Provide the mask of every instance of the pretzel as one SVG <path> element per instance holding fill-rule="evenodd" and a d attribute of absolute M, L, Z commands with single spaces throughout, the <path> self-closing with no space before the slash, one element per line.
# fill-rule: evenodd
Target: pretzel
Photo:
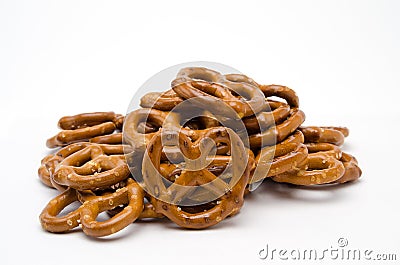
<path fill-rule="evenodd" d="M 281 142 L 288 136 L 294 132 L 305 120 L 305 116 L 304 112 L 298 109 L 294 108 L 290 110 L 290 114 L 285 121 L 263 132 L 255 134 L 249 136 L 249 142 L 252 149 L 258 149 L 269 145 L 273 145 L 277 142 Z"/>
<path fill-rule="evenodd" d="M 61 129 L 66 130 L 72 130 L 89 127 L 107 122 L 113 122 L 118 129 L 122 129 L 123 120 L 124 116 L 120 114 L 116 114 L 113 112 L 94 112 L 90 113 L 84 113 L 72 116 L 67 116 L 63 117 L 59 120 L 58 125 Z"/>
<path fill-rule="evenodd" d="M 285 86 L 277 85 L 260 85 L 259 83 L 258 88 L 263 92 L 265 97 L 269 97 L 274 96 L 279 97 L 285 99 L 288 104 L 293 108 L 298 108 L 299 106 L 299 99 L 295 91 Z"/>
<path fill-rule="evenodd" d="M 181 172 L 180 175 L 167 189 L 161 179 L 156 177 L 161 172 L 160 167 L 162 148 L 161 142 L 163 137 L 168 138 L 174 138 L 178 140 L 180 149 L 185 156 L 190 159 L 199 159 L 201 138 L 193 143 L 186 135 L 182 133 L 172 136 L 167 133 L 164 137 L 160 130 L 151 140 L 147 147 L 147 151 L 143 161 L 143 174 L 144 184 L 152 196 L 151 201 L 157 212 L 166 216 L 179 225 L 188 228 L 204 228 L 216 224 L 242 205 L 243 192 L 248 180 L 248 175 L 251 168 L 249 162 L 245 163 L 244 171 L 240 172 L 240 167 L 245 162 L 244 159 L 251 160 L 246 156 L 241 155 L 237 147 L 236 143 L 241 144 L 240 139 L 236 138 L 233 142 L 234 150 L 232 160 L 230 166 L 233 167 L 232 173 L 228 172 L 231 176 L 229 183 L 221 180 L 205 168 L 198 168 L 190 166 Z M 181 209 L 185 205 L 181 199 L 189 191 L 194 192 L 197 185 L 201 185 L 210 191 L 215 192 L 216 198 L 222 195 L 220 203 L 216 205 L 211 209 L 197 213 L 188 213 Z M 228 137 L 227 133 L 226 135 L 218 135 L 221 137 Z M 207 204 L 208 200 L 202 204 Z"/>
<path fill-rule="evenodd" d="M 47 147 L 52 148 L 63 146 L 65 146 L 71 143 L 83 141 L 87 141 L 94 137 L 111 134 L 117 129 L 121 129 L 123 122 L 124 118 L 122 115 L 116 114 L 112 112 L 96 112 L 92 113 L 86 113 L 80 114 L 73 116 L 68 116 L 64 117 L 59 120 L 58 125 L 63 130 L 54 136 L 48 139 L 46 143 Z"/>
<path fill-rule="evenodd" d="M 136 220 L 139 216 L 143 209 L 144 192 L 136 182 L 129 178 L 127 186 L 117 190 L 113 193 L 93 198 L 85 202 L 80 210 L 82 229 L 87 236 L 100 237 L 109 235 L 121 230 Z M 108 220 L 100 222 L 95 220 L 101 212 L 114 208 L 118 205 L 122 205 L 123 204 L 128 204 L 118 213 Z"/>
<path fill-rule="evenodd" d="M 308 153 L 323 153 L 333 157 L 338 160 L 340 160 L 342 156 L 342 152 L 338 146 L 332 144 L 326 143 L 308 143 L 306 144 L 308 151 Z"/>
<path fill-rule="evenodd" d="M 151 108 L 164 111 L 169 111 L 171 110 L 179 104 L 183 102 L 183 99 L 176 94 L 171 88 L 170 90 L 169 90 L 165 92 L 151 92 L 144 95 L 140 100 L 140 106 L 144 108 Z"/>
<path fill-rule="evenodd" d="M 58 189 L 61 193 L 49 202 L 40 214 L 40 221 L 43 228 L 51 232 L 66 232 L 80 225 L 85 234 L 95 237 L 107 236 L 121 230 L 137 219 L 156 218 L 168 218 L 183 228 L 202 229 L 217 224 L 227 217 L 237 214 L 242 207 L 244 195 L 254 189 L 266 178 L 270 177 L 273 181 L 305 186 L 329 184 L 336 185 L 356 180 L 362 175 L 356 159 L 338 148 L 349 134 L 347 127 L 315 126 L 301 126 L 306 116 L 299 108 L 299 98 L 291 88 L 279 85 L 262 85 L 243 74 L 223 74 L 210 69 L 199 67 L 188 67 L 180 70 L 171 84 L 171 89 L 164 92 L 151 92 L 144 95 L 140 102 L 141 109 L 133 111 L 126 116 L 109 112 L 86 113 L 60 118 L 58 125 L 62 131 L 46 141 L 49 148 L 63 147 L 56 152 L 43 158 L 38 173 L 40 179 L 45 185 Z M 63 209 L 74 202 L 80 202 L 80 207 L 60 216 Z M 97 221 L 98 215 L 106 210 L 111 218 L 103 222 Z M 279 97 L 278 102 L 270 97 Z"/>
<path fill-rule="evenodd" d="M 52 199 L 46 206 L 41 213 L 39 217 L 42 227 L 46 230 L 50 232 L 65 232 L 74 228 L 78 226 L 80 222 L 80 213 L 81 207 L 63 216 L 58 216 L 61 211 L 67 206 L 78 200 L 77 195 L 75 189 L 69 188 L 63 192 L 59 195 Z"/>
<path fill-rule="evenodd" d="M 41 160 L 41 165 L 38 170 L 38 175 L 41 181 L 46 185 L 53 188 L 56 188 L 57 190 L 64 191 L 67 187 L 57 184 L 53 179 L 54 171 L 59 163 L 71 154 L 83 149 L 90 144 L 83 142 L 81 143 L 75 143 L 63 148 L 59 150 L 54 154 L 48 155 Z"/>
<path fill-rule="evenodd" d="M 95 195 L 89 191 L 85 191 L 83 195 L 78 193 L 75 189 L 69 188 L 49 202 L 40 215 L 41 224 L 44 229 L 50 232 L 66 232 L 76 227 L 81 223 L 84 233 L 90 236 L 99 237 L 109 235 L 117 232 L 136 220 L 143 211 L 143 205 L 144 195 L 143 191 L 138 184 L 131 179 L 128 179 L 127 186 L 119 189 L 114 192 L 100 196 Z M 107 221 L 100 222 L 95 220 L 99 213 L 116 207 L 123 204 L 127 204 L 120 211 Z M 63 216 L 57 216 L 64 208 L 74 202 L 79 201 L 82 197 L 86 198 L 80 207 Z M 146 214 L 149 215 L 149 210 L 152 207 L 147 207 L 148 209 Z"/>
<path fill-rule="evenodd" d="M 141 154 L 145 152 L 145 147 L 158 130 L 162 127 L 167 127 L 177 131 L 179 130 L 192 139 L 196 140 L 202 137 L 206 134 L 210 133 L 209 130 L 215 128 L 214 125 L 220 125 L 217 121 L 209 117 L 198 117 L 202 122 L 205 129 L 195 130 L 185 127 L 181 127 L 181 120 L 179 114 L 180 113 L 166 112 L 154 109 L 139 109 L 132 112 L 127 115 L 124 130 L 124 142 L 133 147 L 136 156 L 135 160 L 142 160 Z M 148 123 L 154 126 L 154 130 L 150 130 L 150 132 L 140 130 L 140 125 L 144 123 Z M 220 145 L 217 148 L 217 154 L 225 153 L 230 149 L 225 145 Z M 137 162 L 133 162 L 132 164 Z"/>
<path fill-rule="evenodd" d="M 278 124 L 285 120 L 289 116 L 290 112 L 290 106 L 287 104 L 281 102 L 268 100 L 266 103 L 266 108 L 256 115 L 251 116 L 243 118 L 243 122 L 246 128 L 250 132 L 258 132 L 263 131 L 268 128 L 276 124 Z"/>
<path fill-rule="evenodd" d="M 54 173 L 53 178 L 56 183 L 76 189 L 80 190 L 91 189 L 104 189 L 125 179 L 130 175 L 129 169 L 125 160 L 123 153 L 123 146 L 101 145 L 95 144 L 91 144 L 86 147 L 70 155 L 59 163 Z"/>
<path fill-rule="evenodd" d="M 41 161 L 41 165 L 38 170 L 38 176 L 42 183 L 49 187 L 54 188 L 55 188 L 52 183 L 50 179 L 51 174 L 54 170 L 54 166 L 53 165 L 56 165 L 62 160 L 62 158 L 54 155 L 46 155 Z M 52 165 L 51 167 L 50 164 L 52 164 Z"/>
<path fill-rule="evenodd" d="M 180 206 L 157 200 L 153 197 L 151 200 L 157 211 L 163 214 L 178 225 L 182 227 L 194 229 L 200 229 L 209 227 L 218 223 L 227 217 L 236 214 L 243 204 L 243 197 L 249 174 L 250 166 L 248 165 L 245 171 L 233 188 L 229 190 L 216 200 L 209 203 L 194 206 Z M 179 179 L 181 184 L 185 184 L 189 185 L 194 183 L 191 182 L 185 182 L 189 180 L 181 175 Z M 202 179 L 198 184 L 202 184 L 211 180 L 211 179 Z"/>
<path fill-rule="evenodd" d="M 257 182 L 265 178 L 275 176 L 289 171 L 296 170 L 301 163 L 307 159 L 308 154 L 306 146 L 304 144 L 296 142 L 298 140 L 289 138 L 283 142 L 282 142 L 275 146 L 268 146 L 263 148 L 257 155 L 255 159 L 256 163 L 256 167 L 252 174 L 250 180 L 250 184 Z M 297 135 L 292 137 L 298 137 Z"/>
<path fill-rule="evenodd" d="M 345 169 L 342 163 L 338 160 L 327 154 L 320 153 L 308 154 L 307 165 L 307 170 L 300 170 L 295 173 L 291 172 L 290 173 L 286 172 L 277 175 L 271 178 L 277 182 L 283 182 L 298 185 L 303 185 L 307 186 L 312 185 L 317 185 L 331 183 L 341 178 L 345 174 Z"/>
<path fill-rule="evenodd" d="M 319 126 L 319 128 L 326 129 L 330 129 L 334 130 L 339 131 L 345 136 L 343 137 L 348 137 L 349 135 L 349 129 L 346 127 L 329 126 L 328 126 Z"/>
<path fill-rule="evenodd" d="M 342 145 L 344 142 L 345 135 L 344 134 L 348 135 L 348 129 L 343 127 L 322 127 L 312 126 L 308 126 L 306 127 L 300 127 L 300 129 L 303 133 L 305 137 L 305 142 L 322 143 L 329 143 L 334 144 L 338 146 Z"/>
<path fill-rule="evenodd" d="M 221 100 L 236 111 L 239 118 L 252 115 L 259 112 L 263 109 L 265 98 L 261 91 L 257 87 L 246 82 L 238 82 L 226 79 L 226 77 L 215 71 L 206 68 L 198 67 L 182 68 L 177 75 L 176 79 L 172 81 L 172 89 L 181 97 L 186 99 L 195 97 L 199 97 L 199 102 L 202 106 L 213 107 L 217 102 Z M 224 111 L 218 108 L 217 107 L 214 111 Z M 221 114 L 227 114 L 226 111 Z"/>
<path fill-rule="evenodd" d="M 123 142 L 123 138 L 122 133 L 113 133 L 115 134 L 104 135 L 95 137 L 90 139 L 89 142 L 93 143 L 104 144 L 122 144 Z"/>
<path fill-rule="evenodd" d="M 356 159 L 352 156 L 349 154 L 343 152 L 340 160 L 343 164 L 345 169 L 345 172 L 343 176 L 335 181 L 334 183 L 342 184 L 348 182 L 353 181 L 357 179 L 361 176 L 362 172 L 360 168 L 358 167 L 358 163 Z"/>

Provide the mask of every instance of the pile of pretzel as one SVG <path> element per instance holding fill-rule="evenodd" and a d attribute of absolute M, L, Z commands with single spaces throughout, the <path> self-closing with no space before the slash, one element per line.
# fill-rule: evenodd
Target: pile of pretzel
<path fill-rule="evenodd" d="M 358 179 L 362 174 L 354 157 L 342 151 L 340 147 L 350 132 L 345 127 L 304 127 L 305 114 L 299 108 L 299 100 L 293 89 L 278 85 L 261 85 L 245 75 L 237 74 L 224 75 L 206 68 L 194 67 L 181 69 L 171 84 L 171 89 L 161 93 L 153 92 L 143 96 L 140 103 L 141 108 L 128 113 L 126 117 L 112 112 L 100 112 L 80 114 L 61 118 L 58 123 L 61 132 L 46 141 L 49 148 L 58 148 L 55 152 L 43 158 L 38 172 L 40 179 L 45 185 L 59 190 L 60 194 L 49 202 L 40 215 L 40 221 L 43 228 L 51 232 L 66 232 L 80 226 L 84 233 L 90 236 L 99 237 L 113 234 L 137 220 L 148 218 L 168 218 L 181 227 L 198 229 L 209 227 L 238 212 L 244 203 L 244 196 L 263 180 L 270 177 L 273 181 L 300 185 L 337 185 Z M 65 214 L 61 212 L 74 201 L 81 205 Z M 98 214 L 107 211 L 109 219 L 99 221 Z M 184 116 L 194 110 L 196 117 Z M 185 107 L 179 109 L 179 105 L 187 103 Z"/>

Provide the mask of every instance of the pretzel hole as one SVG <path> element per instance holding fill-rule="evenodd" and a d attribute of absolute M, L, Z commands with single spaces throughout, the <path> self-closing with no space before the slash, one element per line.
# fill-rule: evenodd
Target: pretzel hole
<path fill-rule="evenodd" d="M 140 122 L 137 128 L 138 133 L 144 134 L 156 132 L 159 130 L 160 126 L 158 126 L 148 121 L 146 122 Z"/>
<path fill-rule="evenodd" d="M 180 206 L 181 210 L 188 213 L 193 214 L 204 212 L 209 210 L 215 207 L 219 203 L 218 200 L 214 200 L 214 201 L 198 205 L 192 206 Z"/>
<path fill-rule="evenodd" d="M 205 120 L 210 120 L 214 122 L 218 123 L 218 119 L 217 121 L 215 118 L 207 116 L 197 116 L 188 120 L 184 120 L 180 121 L 180 125 L 183 127 L 185 127 L 194 130 L 201 130 L 209 128 L 205 122 Z"/>
<path fill-rule="evenodd" d="M 268 96 L 267 99 L 273 101 L 277 101 L 282 103 L 286 103 L 286 100 L 280 97 L 276 96 Z"/>
<path fill-rule="evenodd" d="M 209 82 L 214 82 L 215 80 L 215 78 L 213 76 L 206 73 L 191 73 L 193 74 L 189 74 L 188 77 L 193 79 L 198 80 Z"/>
<path fill-rule="evenodd" d="M 232 95 L 242 101 L 252 100 L 252 96 L 248 93 L 245 92 L 247 91 L 242 91 L 241 94 L 238 93 L 232 90 L 230 90 Z"/>
<path fill-rule="evenodd" d="M 106 213 L 108 212 L 106 211 L 99 213 L 96 219 L 97 222 L 102 222 L 106 221 L 110 219 L 110 215 Z M 124 210 L 123 209 L 122 205 L 121 207 L 116 207 L 113 209 L 110 210 L 118 209 L 120 213 L 120 211 Z M 118 213 L 118 212 L 114 214 L 114 215 Z"/>
<path fill-rule="evenodd" d="M 63 208 L 62 210 L 57 216 L 57 217 L 61 217 L 66 215 L 78 209 L 82 204 L 78 201 L 75 201 Z"/>

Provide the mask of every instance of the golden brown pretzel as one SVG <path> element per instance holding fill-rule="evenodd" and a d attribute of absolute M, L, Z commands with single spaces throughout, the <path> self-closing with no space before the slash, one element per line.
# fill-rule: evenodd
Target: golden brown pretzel
<path fill-rule="evenodd" d="M 342 184 L 348 182 L 353 181 L 357 179 L 361 176 L 362 172 L 360 168 L 358 167 L 358 163 L 356 159 L 352 156 L 349 154 L 343 152 L 340 160 L 343 164 L 345 169 L 345 172 L 343 176 L 334 182 L 335 183 Z"/>
<path fill-rule="evenodd" d="M 130 173 L 129 169 L 125 160 L 123 146 L 121 145 L 109 145 L 91 144 L 86 147 L 70 155 L 58 164 L 53 176 L 55 182 L 61 185 L 71 187 L 75 189 L 82 190 L 88 189 L 93 190 L 107 188 L 129 177 Z"/>
<path fill-rule="evenodd" d="M 42 183 L 49 187 L 54 188 L 55 188 L 50 179 L 52 174 L 53 174 L 55 166 L 59 164 L 62 160 L 62 158 L 58 156 L 52 154 L 44 157 L 41 161 L 41 165 L 38 170 L 38 176 Z"/>
<path fill-rule="evenodd" d="M 282 141 L 291 134 L 303 123 L 305 119 L 305 115 L 303 111 L 298 109 L 294 108 L 290 110 L 290 114 L 285 121 L 275 126 L 270 128 L 263 132 L 254 134 L 249 136 L 249 142 L 252 149 L 259 149 L 265 146 L 272 145 L 278 142 Z"/>
<path fill-rule="evenodd" d="M 172 89 L 181 97 L 186 99 L 200 96 L 199 101 L 203 107 L 208 108 L 212 107 L 207 103 L 216 103 L 218 99 L 223 101 L 236 111 L 237 115 L 241 118 L 247 116 L 260 112 L 264 106 L 264 102 L 265 98 L 263 94 L 251 79 L 243 75 L 227 75 L 225 76 L 216 71 L 201 67 L 188 67 L 180 70 L 177 75 L 176 79 L 172 81 Z"/>
<path fill-rule="evenodd" d="M 41 213 L 39 217 L 42 227 L 46 230 L 50 232 L 65 232 L 74 228 L 78 226 L 80 222 L 80 208 L 77 209 L 63 216 L 58 216 L 61 211 L 67 206 L 78 200 L 77 195 L 75 189 L 69 188 L 63 192 L 59 195 L 52 199 L 46 206 Z"/>
<path fill-rule="evenodd" d="M 338 160 L 340 160 L 342 156 L 342 152 L 338 146 L 332 144 L 326 143 L 308 143 L 306 144 L 308 151 L 308 153 L 324 153 L 333 157 L 337 159 Z"/>
<path fill-rule="evenodd" d="M 65 191 L 66 187 L 58 184 L 53 179 L 54 172 L 58 164 L 67 157 L 72 154 L 80 150 L 81 150 L 90 144 L 85 142 L 81 142 L 79 143 L 75 143 L 67 146 L 57 151 L 56 153 L 48 155 L 42 159 L 41 164 L 38 170 L 38 175 L 41 181 L 46 185 L 50 187 L 55 188 L 61 191 Z"/>
<path fill-rule="evenodd" d="M 103 123 L 108 122 L 113 122 L 119 130 L 122 128 L 123 120 L 124 116 L 120 114 L 116 114 L 113 112 L 94 112 L 90 113 L 84 113 L 72 116 L 66 116 L 61 118 L 58 123 L 59 128 L 66 130 L 72 130 L 89 127 Z"/>
<path fill-rule="evenodd" d="M 294 173 L 292 172 L 285 172 L 275 176 L 271 178 L 277 182 L 283 182 L 298 185 L 307 185 L 305 186 L 331 183 L 341 178 L 345 172 L 345 168 L 341 162 L 328 154 L 318 153 L 313 154 L 309 154 L 307 160 L 307 166 L 305 170 L 302 169 Z"/>
<path fill-rule="evenodd" d="M 350 136 L 349 135 L 349 129 L 346 127 L 330 126 L 319 126 L 320 128 L 325 129 L 330 129 L 334 130 L 339 131 L 346 137 Z"/>
<path fill-rule="evenodd" d="M 151 180 L 144 183 L 151 189 L 150 195 L 152 195 L 151 202 L 154 206 L 157 212 L 164 215 L 182 227 L 191 228 L 205 228 L 214 225 L 222 220 L 234 211 L 237 211 L 243 203 L 243 193 L 248 180 L 249 172 L 253 163 L 251 158 L 239 156 L 238 159 L 242 160 L 244 159 L 248 160 L 245 167 L 243 175 L 231 177 L 233 184 L 223 181 L 207 170 L 207 168 L 193 170 L 183 170 L 180 175 L 170 187 L 166 188 L 160 179 L 152 180 L 155 174 L 161 174 L 160 164 L 161 160 L 162 147 L 161 143 L 162 139 L 162 131 L 159 131 L 151 140 L 147 147 L 147 152 L 143 164 L 143 178 Z M 181 203 L 182 191 L 173 189 L 178 185 L 186 187 L 210 184 L 220 193 L 219 195 L 223 194 L 218 203 L 211 208 L 204 211 L 193 213 L 186 212 L 183 207 L 174 204 L 171 202 Z M 180 145 L 180 149 L 185 156 L 192 159 L 197 159 L 200 153 L 198 142 L 199 140 L 194 143 L 183 133 L 179 133 L 178 136 Z M 162 196 L 168 194 L 173 194 L 172 200 L 162 200 Z M 235 168 L 241 163 L 232 163 Z M 166 138 L 170 137 L 167 133 Z M 236 173 L 237 169 L 232 171 Z"/>
<path fill-rule="evenodd" d="M 144 193 L 140 186 L 136 182 L 129 178 L 128 181 L 127 186 L 117 190 L 113 193 L 89 199 L 83 205 L 80 209 L 80 213 L 82 228 L 85 234 L 95 237 L 100 237 L 109 235 L 121 230 L 136 220 L 143 210 L 144 204 Z M 95 220 L 99 213 L 114 208 L 119 205 L 122 205 L 127 204 L 121 211 L 108 220 L 100 222 Z"/>
<path fill-rule="evenodd" d="M 185 99 L 198 98 L 204 108 L 216 106 L 217 102 L 224 102 L 236 112 L 239 118 L 252 115 L 262 110 L 264 106 L 265 99 L 258 94 L 258 90 L 254 88 L 252 91 L 245 91 L 252 97 L 248 100 L 244 100 L 244 97 L 239 97 L 233 94 L 229 87 L 218 83 L 211 83 L 203 81 L 188 81 L 184 79 L 175 79 L 173 88 L 175 92 Z"/>
<path fill-rule="evenodd" d="M 58 125 L 62 130 L 62 131 L 47 140 L 46 144 L 48 148 L 53 148 L 67 145 L 76 142 L 87 141 L 94 137 L 111 134 L 117 129 L 121 129 L 124 121 L 124 116 L 113 112 L 95 112 L 91 113 L 86 113 L 70 116 L 63 117 L 59 120 Z"/>
<path fill-rule="evenodd" d="M 154 109 L 147 109 L 143 108 L 131 112 L 127 115 L 124 127 L 124 141 L 131 146 L 132 146 L 135 152 L 144 152 L 146 145 L 159 129 L 163 127 L 167 127 L 175 130 L 179 130 L 193 140 L 197 140 L 205 135 L 210 133 L 210 129 L 214 129 L 213 125 L 220 125 L 215 119 L 205 116 L 198 117 L 205 129 L 198 129 L 200 130 L 191 129 L 187 126 L 183 127 L 180 125 L 183 125 L 180 119 L 179 113 L 167 112 Z M 154 126 L 155 129 L 150 131 L 149 133 L 140 130 L 140 125 L 144 123 L 148 123 Z M 229 150 L 224 146 L 217 147 L 217 152 L 220 154 Z M 215 130 L 222 130 L 220 128 Z M 199 127 L 199 124 L 195 125 Z"/>
<path fill-rule="evenodd" d="M 263 93 L 264 93 L 265 97 L 269 97 L 274 96 L 279 97 L 285 99 L 288 104 L 293 108 L 298 108 L 299 106 L 299 99 L 295 91 L 285 86 L 277 85 L 261 85 L 259 84 L 258 86 Z"/>
<path fill-rule="evenodd" d="M 123 142 L 123 138 L 122 133 L 113 133 L 113 134 L 98 136 L 90 139 L 89 142 L 93 143 L 104 144 L 122 144 Z"/>
<path fill-rule="evenodd" d="M 40 221 L 43 228 L 50 232 L 65 232 L 77 227 L 80 223 L 84 232 L 89 236 L 98 237 L 109 235 L 114 233 L 124 228 L 136 220 L 143 211 L 144 192 L 136 182 L 129 178 L 126 186 L 119 189 L 112 193 L 105 194 L 101 196 L 97 196 L 89 191 L 83 191 L 83 195 L 71 188 L 69 188 L 49 202 L 40 215 Z M 100 212 L 117 207 L 120 205 L 125 205 L 118 213 L 108 220 L 100 222 L 95 220 Z M 63 216 L 58 216 L 61 211 L 67 206 L 76 201 L 80 200 L 81 196 L 85 196 L 83 204 L 76 209 Z M 147 207 L 148 209 L 144 216 L 150 216 L 151 207 Z"/>
<path fill-rule="evenodd" d="M 267 146 L 261 149 L 261 150 L 257 155 L 255 159 L 256 166 L 252 173 L 249 183 L 254 183 L 268 177 L 274 176 L 278 174 L 283 173 L 288 171 L 297 170 L 299 165 L 305 160 L 307 159 L 308 152 L 306 147 L 303 143 L 304 139 L 303 135 L 300 131 L 296 131 L 295 133 L 291 135 L 283 141 L 279 143 L 275 146 Z"/>
<path fill-rule="evenodd" d="M 299 128 L 303 133 L 305 137 L 305 142 L 308 143 L 329 143 L 334 144 L 338 146 L 342 145 L 344 142 L 345 134 L 349 135 L 348 134 L 348 129 L 344 127 L 329 127 L 307 126 L 303 126 Z"/>
<path fill-rule="evenodd" d="M 144 95 L 140 100 L 140 106 L 144 108 L 151 108 L 164 111 L 169 111 L 171 110 L 179 104 L 183 102 L 183 99 L 171 89 L 165 92 L 151 92 Z"/>
<path fill-rule="evenodd" d="M 249 133 L 256 133 L 264 130 L 276 124 L 280 123 L 288 117 L 290 113 L 290 106 L 287 104 L 281 102 L 268 100 L 266 102 L 266 106 L 264 110 L 259 113 L 255 115 L 243 118 L 243 122 L 245 126 Z"/>

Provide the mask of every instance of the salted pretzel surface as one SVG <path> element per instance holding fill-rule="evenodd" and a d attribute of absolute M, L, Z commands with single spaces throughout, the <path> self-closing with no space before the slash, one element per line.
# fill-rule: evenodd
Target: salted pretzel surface
<path fill-rule="evenodd" d="M 60 193 L 47 204 L 40 215 L 40 222 L 44 230 L 56 233 L 63 233 L 78 227 L 88 236 L 99 237 L 114 234 L 139 219 L 168 219 L 182 227 L 192 229 L 203 229 L 217 224 L 226 218 L 237 214 L 243 205 L 245 195 L 254 191 L 264 179 L 295 185 L 319 187 L 329 185 L 337 185 L 358 180 L 362 172 L 355 157 L 342 151 L 340 147 L 350 132 L 346 127 L 324 126 L 304 126 L 305 114 L 300 108 L 299 96 L 289 87 L 275 84 L 265 85 L 258 83 L 248 76 L 239 73 L 225 74 L 202 67 L 187 67 L 180 70 L 165 92 L 149 92 L 140 99 L 141 108 L 129 112 L 126 116 L 112 112 L 94 112 L 62 117 L 57 123 L 61 131 L 46 141 L 49 148 L 60 148 L 43 158 L 38 173 L 40 181 L 47 186 L 57 189 Z M 108 212 L 109 218 L 103 221 L 98 216 L 103 212 Z M 72 205 L 79 205 L 71 210 Z"/>

